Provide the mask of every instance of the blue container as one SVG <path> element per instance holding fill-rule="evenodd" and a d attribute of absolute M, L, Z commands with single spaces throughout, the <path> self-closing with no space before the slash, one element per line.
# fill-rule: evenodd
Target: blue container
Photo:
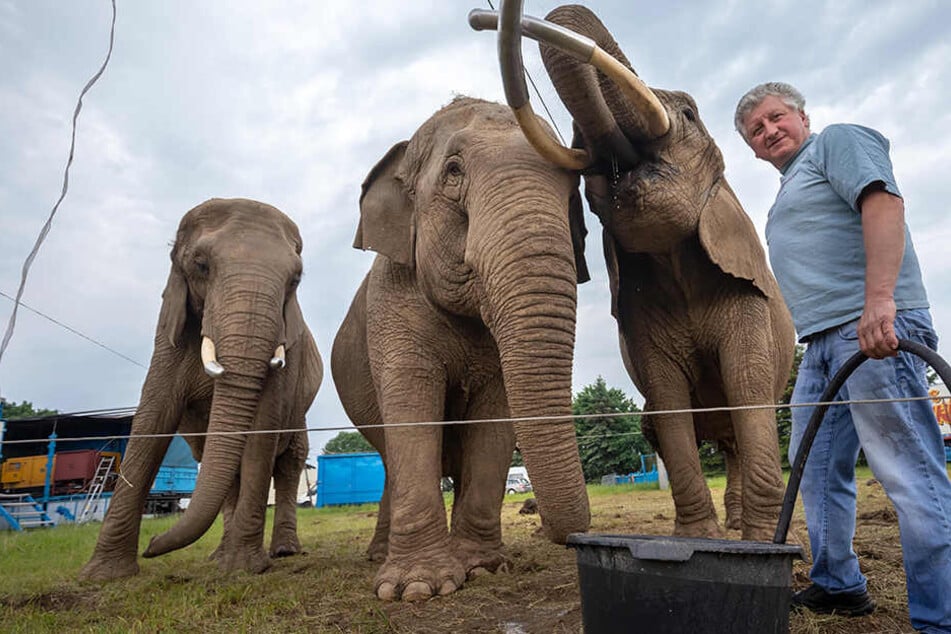
<path fill-rule="evenodd" d="M 378 453 L 354 453 L 346 454 L 319 455 L 318 463 L 316 507 L 335 505 L 373 503 L 381 499 L 385 482 L 385 472 L 381 457 Z"/>
<path fill-rule="evenodd" d="M 182 436 L 174 436 L 171 442 L 154 481 L 150 491 L 150 495 L 181 495 L 185 497 L 190 496 L 194 491 L 198 470 L 198 463 L 193 459 L 190 448 Z"/>

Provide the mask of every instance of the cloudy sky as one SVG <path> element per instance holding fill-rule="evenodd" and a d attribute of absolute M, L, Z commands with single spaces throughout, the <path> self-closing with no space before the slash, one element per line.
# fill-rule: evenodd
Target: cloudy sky
<path fill-rule="evenodd" d="M 69 411 L 135 406 L 148 363 L 172 238 L 183 212 L 210 197 L 249 197 L 273 204 L 296 220 L 304 237 L 305 278 L 299 291 L 303 309 L 326 362 L 334 335 L 374 255 L 352 249 L 360 182 L 379 157 L 457 94 L 502 100 L 493 33 L 470 31 L 466 19 L 469 9 L 489 6 L 452 0 L 341 3 L 294 1 L 260 3 L 243 0 L 119 2 L 114 53 L 107 70 L 83 101 L 68 195 L 34 264 L 23 299 L 26 304 L 135 361 L 127 360 L 21 308 L 15 334 L 0 364 L 0 393 L 9 400 Z M 875 126 L 891 140 L 893 160 L 946 357 L 951 353 L 950 257 L 951 69 L 951 5 L 945 0 L 796 0 L 659 2 L 591 0 L 589 4 L 602 18 L 648 85 L 691 92 L 726 159 L 728 178 L 760 232 L 779 181 L 774 168 L 756 160 L 732 128 L 733 108 L 741 93 L 761 81 L 780 80 L 796 84 L 805 95 L 814 131 L 836 121 Z M 0 1 L 0 292 L 14 297 L 24 261 L 61 190 L 75 98 L 106 56 L 111 8 L 108 0 Z M 581 287 L 574 379 L 575 391 L 601 377 L 639 399 L 620 362 L 595 217 L 589 213 L 588 259 L 594 279 Z M 543 93 L 533 98 L 537 113 L 546 102 L 561 133 L 569 135 L 571 120 L 550 89 L 533 42 L 523 45 L 526 66 Z M 310 428 L 348 425 L 328 373 L 307 419 Z M 542 17 L 556 4 L 526 0 L 525 13 Z M 0 296 L 0 326 L 4 331 L 14 303 Z M 336 432 L 312 432 L 313 453 Z"/>

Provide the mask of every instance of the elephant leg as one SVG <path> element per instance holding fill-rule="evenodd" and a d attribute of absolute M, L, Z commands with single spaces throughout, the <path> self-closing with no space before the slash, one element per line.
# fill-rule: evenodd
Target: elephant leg
<path fill-rule="evenodd" d="M 121 476 L 118 480 L 99 534 L 93 555 L 80 571 L 79 578 L 85 581 L 102 581 L 131 576 L 138 573 L 137 553 L 141 522 L 146 498 L 171 441 L 170 437 L 160 438 L 141 437 L 136 434 L 170 434 L 174 432 L 181 418 L 181 406 L 160 406 L 141 405 L 134 419 L 132 431 L 120 468 Z"/>
<path fill-rule="evenodd" d="M 275 508 L 270 550 L 270 556 L 275 558 L 300 554 L 302 550 L 297 531 L 297 495 L 301 474 L 306 460 L 307 448 L 306 432 L 294 432 L 290 446 L 276 458 L 274 470 Z"/>
<path fill-rule="evenodd" d="M 742 501 L 742 539 L 771 542 L 781 509 L 784 491 L 775 414 L 772 409 L 745 409 L 731 412 L 741 473 Z M 735 328 L 735 338 L 728 339 L 720 348 L 721 372 L 728 404 L 732 406 L 764 405 L 775 402 L 773 395 L 774 375 L 770 353 L 769 337 L 761 333 L 757 337 L 755 328 Z M 767 323 L 767 316 L 763 315 L 762 323 Z"/>
<path fill-rule="evenodd" d="M 457 455 L 459 480 L 452 511 L 451 538 L 458 557 L 463 560 L 469 579 L 486 571 L 494 572 L 503 564 L 500 516 L 507 473 L 515 446 L 514 429 L 507 423 L 488 423 L 475 425 L 463 425 L 445 433 L 452 433 L 459 448 Z M 471 406 L 467 418 L 473 420 L 508 417 L 507 408 L 499 408 L 498 403 L 504 403 L 504 388 L 500 375 L 488 391 Z"/>
<path fill-rule="evenodd" d="M 655 428 L 660 446 L 659 453 L 663 456 L 668 474 L 676 511 L 674 535 L 693 537 L 719 538 L 724 535 L 719 524 L 709 488 L 706 483 L 701 467 L 692 417 L 689 413 L 656 415 Z M 670 405 L 652 403 L 653 408 L 663 410 L 676 409 Z"/>
<path fill-rule="evenodd" d="M 367 556 L 370 561 L 374 561 L 381 562 L 385 560 L 388 553 L 390 526 L 390 506 L 389 477 L 387 473 L 382 496 L 379 505 L 377 521 L 373 537 L 367 549 Z M 386 462 L 384 457 L 384 468 L 386 472 Z"/>
<path fill-rule="evenodd" d="M 465 568 L 454 556 L 449 537 L 444 503 L 439 484 L 442 468 L 442 427 L 428 425 L 424 426 L 393 426 L 385 428 L 388 485 L 390 497 L 390 526 L 387 558 L 375 577 L 376 596 L 384 600 L 422 600 L 438 594 L 448 594 L 461 587 L 465 580 Z M 387 424 L 439 420 L 444 416 L 445 381 L 442 377 L 420 376 L 404 368 L 390 368 L 378 383 L 384 386 L 382 412 Z"/>
<path fill-rule="evenodd" d="M 726 486 L 724 494 L 724 504 L 726 512 L 726 528 L 732 530 L 740 530 L 742 526 L 742 475 L 738 457 L 733 447 L 723 447 L 723 453 L 726 465 Z"/>
<path fill-rule="evenodd" d="M 258 574 L 271 566 L 270 557 L 263 547 L 267 502 L 278 440 L 277 434 L 252 434 L 247 439 L 241 461 L 237 500 L 227 540 L 222 542 L 223 549 L 218 559 L 219 567 L 222 571 L 244 570 Z M 267 410 L 263 403 L 261 409 Z"/>

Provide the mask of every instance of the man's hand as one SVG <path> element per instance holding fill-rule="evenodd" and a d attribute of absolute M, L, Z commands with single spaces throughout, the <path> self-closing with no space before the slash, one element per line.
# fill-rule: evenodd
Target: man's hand
<path fill-rule="evenodd" d="M 866 280 L 864 309 L 857 328 L 860 348 L 868 357 L 878 359 L 897 355 L 898 340 L 894 330 L 896 311 L 894 292 L 904 253 L 904 207 L 901 199 L 881 189 L 881 183 L 874 183 L 865 189 L 859 203 L 862 216 L 863 235 L 866 254 Z"/>
<path fill-rule="evenodd" d="M 893 299 L 889 298 L 867 302 L 857 327 L 857 331 L 860 348 L 869 358 L 880 359 L 891 356 L 898 356 L 898 339 L 894 329 L 894 322 L 896 314 L 896 306 Z"/>

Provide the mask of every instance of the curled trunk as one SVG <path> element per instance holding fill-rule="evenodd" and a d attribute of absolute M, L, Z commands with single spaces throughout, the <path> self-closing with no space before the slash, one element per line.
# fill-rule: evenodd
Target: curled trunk
<path fill-rule="evenodd" d="M 545 66 L 560 98 L 572 115 L 584 138 L 586 145 L 598 161 L 615 163 L 611 167 L 623 171 L 638 163 L 639 151 L 633 141 L 648 141 L 652 138 L 646 116 L 629 102 L 617 85 L 588 65 L 547 45 L 541 45 L 540 49 Z M 572 5 L 556 8 L 545 19 L 592 39 L 603 50 L 627 67 L 631 66 L 613 37 L 597 16 L 585 7 Z"/>

